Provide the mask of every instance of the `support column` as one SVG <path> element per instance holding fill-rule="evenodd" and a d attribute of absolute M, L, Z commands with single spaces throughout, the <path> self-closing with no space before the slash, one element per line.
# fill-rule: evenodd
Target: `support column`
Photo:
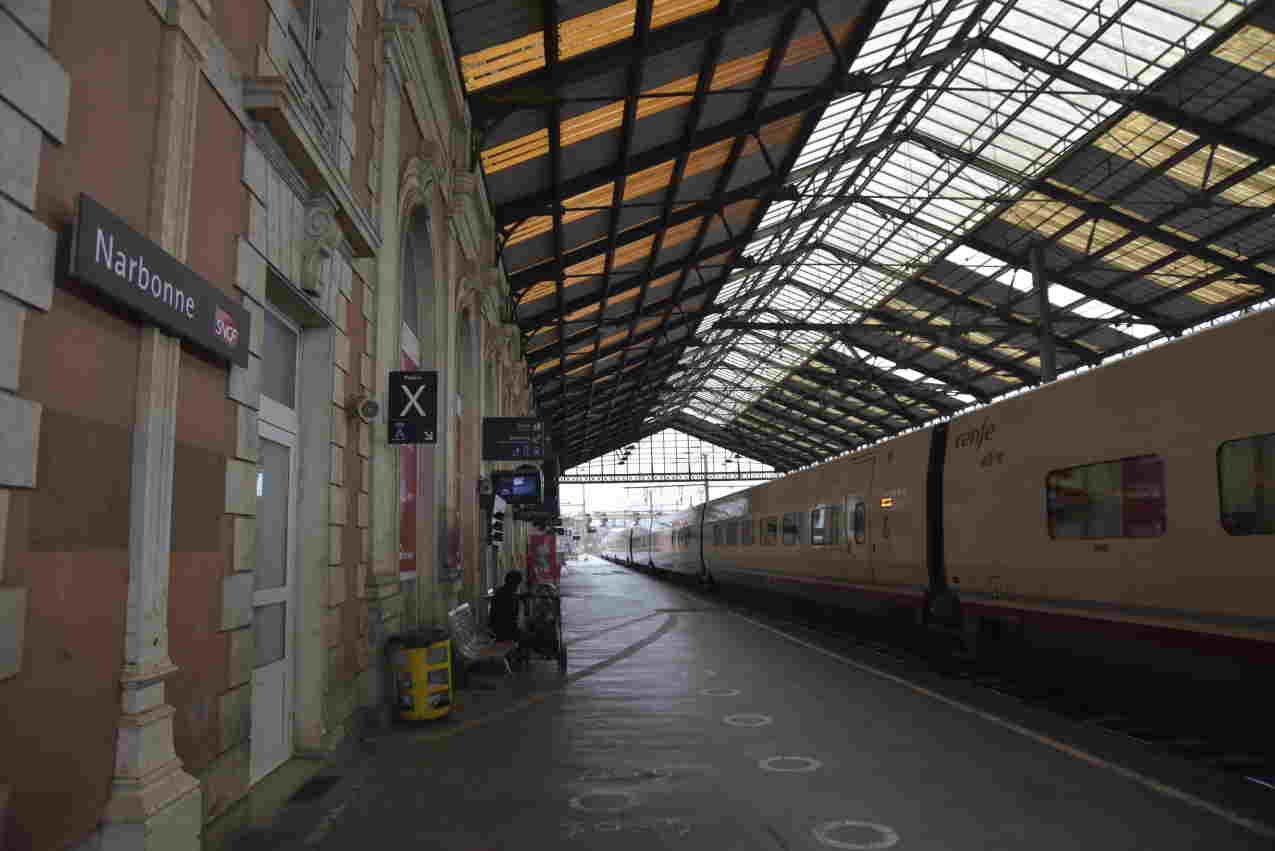
<path fill-rule="evenodd" d="M 133 435 L 130 498 L 129 575 L 124 667 L 122 674 L 122 713 L 117 733 L 115 771 L 102 825 L 102 851 L 113 849 L 198 849 L 202 814 L 199 782 L 184 771 L 174 749 L 172 723 L 173 707 L 165 703 L 165 680 L 177 671 L 168 653 L 168 597 L 176 411 L 181 350 L 177 340 L 150 326 L 142 334 L 136 416 Z"/>
<path fill-rule="evenodd" d="M 140 349 L 136 411 L 131 453 L 129 575 L 124 665 L 121 677 L 122 712 L 117 730 L 115 772 L 100 831 L 102 851 L 198 850 L 203 818 L 200 782 L 184 771 L 175 751 L 172 718 L 176 710 L 165 702 L 165 680 L 178 671 L 168 653 L 168 610 L 176 418 L 181 351 L 179 342 L 153 326 L 143 329 Z M 181 261 L 187 253 L 191 185 L 202 56 L 178 23 L 180 3 L 170 4 L 161 50 L 157 148 L 151 186 L 149 236 Z"/>
<path fill-rule="evenodd" d="M 359 441 L 359 457 L 368 461 L 371 482 L 367 523 L 370 551 L 360 568 L 367 597 L 367 647 L 369 668 L 364 680 L 365 693 L 363 697 L 372 724 L 388 724 L 390 718 L 387 694 L 392 685 L 382 652 L 385 639 L 401 628 L 402 602 L 398 579 L 399 527 L 398 482 L 398 448 L 389 445 L 383 423 L 374 431 L 361 423 L 355 438 Z M 402 75 L 398 57 L 387 41 L 382 84 L 383 89 L 384 129 L 380 196 L 383 248 L 376 260 L 374 337 L 372 343 L 375 394 L 385 402 L 387 372 L 399 363 L 400 291 L 400 262 L 401 226 L 398 185 L 400 94 Z"/>
<path fill-rule="evenodd" d="M 1044 245 L 1038 242 L 1033 244 L 1030 250 L 1031 271 L 1038 312 L 1038 328 L 1042 383 L 1052 382 L 1056 377 L 1056 362 L 1055 341 L 1052 328 L 1051 305 L 1048 298 L 1048 281 L 1046 275 L 1044 261 Z"/>

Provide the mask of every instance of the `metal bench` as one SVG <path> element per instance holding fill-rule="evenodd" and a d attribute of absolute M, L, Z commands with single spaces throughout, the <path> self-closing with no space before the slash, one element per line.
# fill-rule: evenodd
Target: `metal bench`
<path fill-rule="evenodd" d="M 512 674 L 512 670 L 507 657 L 517 649 L 517 641 L 497 641 L 484 631 L 480 631 L 476 623 L 473 610 L 469 604 L 465 603 L 448 612 L 448 621 L 454 646 L 465 663 L 466 668 L 483 661 L 498 660 L 502 663 L 507 673 Z"/>

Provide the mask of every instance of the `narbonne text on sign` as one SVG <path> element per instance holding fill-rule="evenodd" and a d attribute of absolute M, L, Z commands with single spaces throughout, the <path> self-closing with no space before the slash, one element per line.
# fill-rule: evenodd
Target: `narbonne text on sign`
<path fill-rule="evenodd" d="M 80 195 L 71 260 L 70 274 L 171 332 L 243 368 L 249 365 L 250 316 L 242 306 L 85 194 Z"/>

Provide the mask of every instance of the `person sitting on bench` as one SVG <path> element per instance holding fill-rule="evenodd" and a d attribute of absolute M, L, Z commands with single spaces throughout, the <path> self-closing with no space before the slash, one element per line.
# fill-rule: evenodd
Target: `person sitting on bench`
<path fill-rule="evenodd" d="M 517 592 L 523 578 L 520 571 L 512 570 L 506 574 L 504 585 L 495 592 L 491 601 L 489 617 L 489 627 L 497 641 L 521 641 L 522 635 L 518 625 L 518 618 L 520 602 Z"/>

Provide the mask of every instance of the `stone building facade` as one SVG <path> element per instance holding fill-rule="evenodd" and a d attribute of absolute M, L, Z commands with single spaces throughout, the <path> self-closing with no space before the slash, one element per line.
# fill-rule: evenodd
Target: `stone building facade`
<path fill-rule="evenodd" d="M 264 813 L 253 794 L 271 783 L 280 801 L 368 723 L 388 716 L 381 648 L 387 635 L 441 621 L 457 601 L 473 600 L 499 570 L 520 563 L 521 530 L 511 530 L 498 562 L 485 548 L 478 497 L 481 417 L 526 415 L 532 409 L 526 370 L 495 252 L 490 208 L 471 154 L 471 130 L 440 6 L 421 0 L 0 0 L 0 755 L 0 847 L 19 849 L 216 849 Z M 242 364 L 104 290 L 68 261 L 86 197 L 107 210 L 153 252 L 248 313 Z M 384 416 L 365 423 L 354 410 L 362 397 L 386 403 L 388 372 L 407 367 L 439 372 L 438 443 L 405 449 L 389 444 Z"/>

